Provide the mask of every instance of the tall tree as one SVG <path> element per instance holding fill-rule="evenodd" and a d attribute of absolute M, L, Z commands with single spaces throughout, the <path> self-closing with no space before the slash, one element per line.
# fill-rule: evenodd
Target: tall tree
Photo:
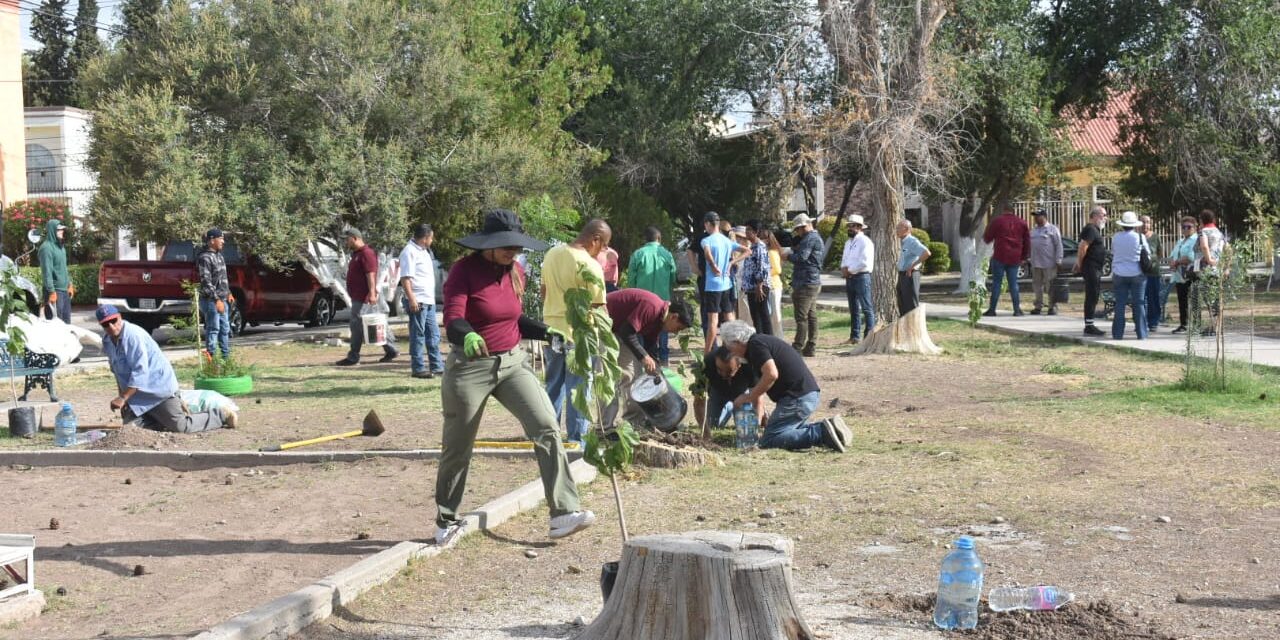
<path fill-rule="evenodd" d="M 230 229 L 266 261 L 277 264 L 295 259 L 305 239 L 335 235 L 347 223 L 361 228 L 375 246 L 401 245 L 411 222 L 431 221 L 442 237 L 456 237 L 472 230 L 482 206 L 507 206 L 544 192 L 567 202 L 590 155 L 556 124 L 599 87 L 599 66 L 572 39 L 534 41 L 521 37 L 516 10 L 507 0 L 478 0 L 463 4 L 422 0 L 315 0 L 286 4 L 273 0 L 228 0 L 196 6 L 178 2 L 159 15 L 153 37 L 119 48 L 92 66 L 85 80 L 96 107 L 89 161 L 101 178 L 93 215 L 107 228 L 125 227 L 149 241 L 193 237 L 210 224 Z"/>
<path fill-rule="evenodd" d="M 153 37 L 156 32 L 158 18 L 165 4 L 165 0 L 124 0 L 120 6 L 122 38 L 121 44 L 125 47 L 134 47 L 146 42 Z"/>
<path fill-rule="evenodd" d="M 72 93 L 72 77 L 69 66 L 69 58 L 72 46 L 72 35 L 71 22 L 66 13 L 67 0 L 44 0 L 32 15 L 31 37 L 42 45 L 32 56 L 35 85 L 33 92 L 38 100 L 48 105 L 69 105 Z"/>
<path fill-rule="evenodd" d="M 76 13 L 75 24 L 75 36 L 68 62 L 69 75 L 73 81 L 77 80 L 93 59 L 100 55 L 103 49 L 97 26 L 99 11 L 97 0 L 79 0 Z M 82 107 L 86 106 L 80 99 L 80 91 L 74 90 L 72 97 L 75 106 Z"/>

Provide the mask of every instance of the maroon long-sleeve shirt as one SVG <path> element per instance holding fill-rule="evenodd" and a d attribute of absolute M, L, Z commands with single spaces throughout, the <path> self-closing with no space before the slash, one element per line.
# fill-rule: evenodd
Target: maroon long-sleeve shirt
<path fill-rule="evenodd" d="M 485 259 L 476 253 L 457 261 L 451 269 L 443 289 L 444 301 L 444 323 L 447 328 L 454 319 L 463 318 L 482 337 L 491 353 L 505 352 L 515 348 L 521 339 L 519 323 L 522 312 L 521 301 L 514 288 L 512 280 L 513 273 L 518 273 L 523 281 L 523 271 L 518 263 L 507 269 Z"/>
<path fill-rule="evenodd" d="M 1012 213 L 1004 213 L 991 221 L 987 227 L 983 237 L 985 242 L 994 244 L 993 259 L 1005 265 L 1015 265 L 1020 264 L 1029 258 L 1031 245 L 1029 227 L 1023 219 Z"/>

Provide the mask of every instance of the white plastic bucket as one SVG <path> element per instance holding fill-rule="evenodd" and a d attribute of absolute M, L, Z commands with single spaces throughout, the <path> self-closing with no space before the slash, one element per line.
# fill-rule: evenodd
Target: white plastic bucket
<path fill-rule="evenodd" d="M 361 314 L 362 329 L 365 343 L 375 346 L 381 346 L 387 343 L 386 335 L 387 315 L 383 313 L 374 313 L 370 314 Z"/>

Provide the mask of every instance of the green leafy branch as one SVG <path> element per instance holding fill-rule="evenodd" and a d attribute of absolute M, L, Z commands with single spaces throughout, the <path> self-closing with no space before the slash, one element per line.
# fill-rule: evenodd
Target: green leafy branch
<path fill-rule="evenodd" d="M 15 408 L 18 397 L 14 375 L 14 359 L 24 354 L 26 346 L 26 336 L 21 328 L 13 325 L 14 317 L 25 317 L 30 315 L 25 300 L 25 290 L 16 282 L 19 274 L 17 267 L 6 260 L 6 264 L 0 270 L 0 331 L 6 335 L 6 349 L 9 355 L 11 391 Z"/>
<path fill-rule="evenodd" d="M 968 323 L 971 328 L 976 327 L 982 316 L 988 301 L 988 294 L 987 281 L 989 270 L 989 258 L 981 258 L 975 266 L 968 293 Z"/>

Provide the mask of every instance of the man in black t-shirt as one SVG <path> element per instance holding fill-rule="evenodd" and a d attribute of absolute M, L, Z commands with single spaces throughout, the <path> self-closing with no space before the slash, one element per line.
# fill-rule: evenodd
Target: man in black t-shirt
<path fill-rule="evenodd" d="M 707 419 L 718 428 L 725 426 L 732 414 L 732 404 L 734 400 L 751 389 L 756 383 L 757 379 L 749 367 L 741 366 L 738 357 L 732 354 L 727 348 L 720 346 L 704 357 L 703 370 L 706 382 L 707 406 Z"/>
<path fill-rule="evenodd" d="M 819 387 L 799 352 L 784 340 L 770 335 L 757 334 L 752 326 L 742 321 L 730 321 L 721 326 L 720 336 L 726 348 L 737 357 L 746 357 L 749 369 L 759 378 L 755 386 L 734 400 L 734 408 L 750 403 L 759 418 L 763 415 L 762 399 L 766 394 L 776 406 L 759 442 L 760 448 L 805 449 L 820 445 L 844 453 L 852 435 L 839 416 L 815 423 L 807 423 L 820 401 Z"/>
<path fill-rule="evenodd" d="M 1101 206 L 1095 206 L 1090 213 L 1090 222 L 1080 232 L 1076 266 L 1074 271 L 1082 274 L 1085 284 L 1084 319 L 1085 324 L 1084 335 L 1101 336 L 1106 334 L 1094 325 L 1094 316 L 1101 289 L 1101 277 L 1107 258 L 1107 250 L 1103 241 L 1102 228 L 1107 220 L 1107 211 Z"/>

